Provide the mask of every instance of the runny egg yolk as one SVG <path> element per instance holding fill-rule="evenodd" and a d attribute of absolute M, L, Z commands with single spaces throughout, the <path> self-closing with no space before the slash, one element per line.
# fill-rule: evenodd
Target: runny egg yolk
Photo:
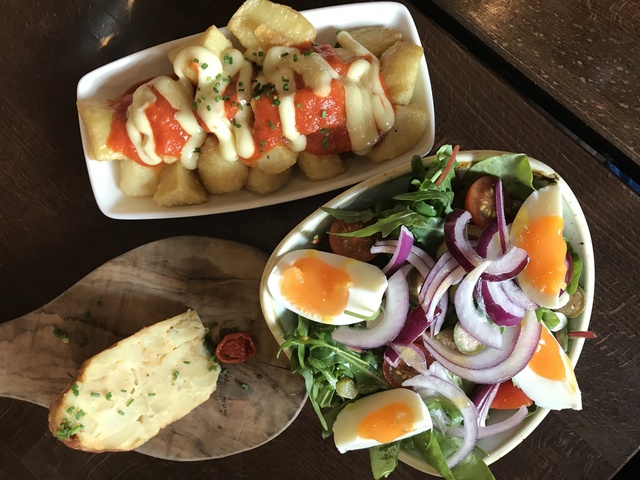
<path fill-rule="evenodd" d="M 373 439 L 383 444 L 391 442 L 414 429 L 415 420 L 414 413 L 410 406 L 403 402 L 391 402 L 365 416 L 358 425 L 358 437 L 366 439 Z"/>
<path fill-rule="evenodd" d="M 540 376 L 550 380 L 563 381 L 566 379 L 566 370 L 559 345 L 548 329 L 543 327 L 541 330 L 541 336 L 538 345 L 534 354 L 529 362 L 528 367 Z"/>
<path fill-rule="evenodd" d="M 529 221 L 520 232 L 514 240 L 514 244 L 523 249 L 528 253 L 530 260 L 524 272 L 531 284 L 545 294 L 558 294 L 560 290 L 566 287 L 565 277 L 567 270 L 565 263 L 565 258 L 567 250 L 566 244 L 562 236 L 564 221 L 561 216 L 551 215 L 536 218 Z"/>
<path fill-rule="evenodd" d="M 281 294 L 296 308 L 310 314 L 315 314 L 325 317 L 337 316 L 344 311 L 349 298 L 349 289 L 352 285 L 352 280 L 348 273 L 342 269 L 330 265 L 315 256 L 308 256 L 298 259 L 283 272 L 280 284 Z"/>

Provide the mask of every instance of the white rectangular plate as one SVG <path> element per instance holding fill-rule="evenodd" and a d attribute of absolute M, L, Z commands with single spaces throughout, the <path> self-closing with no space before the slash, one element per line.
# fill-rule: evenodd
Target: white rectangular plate
<path fill-rule="evenodd" d="M 227 194 L 211 196 L 206 204 L 180 207 L 163 207 L 156 205 L 151 197 L 127 197 L 118 188 L 118 162 L 100 162 L 90 159 L 87 153 L 85 132 L 80 121 L 80 127 L 83 146 L 89 177 L 96 201 L 101 211 L 110 218 L 135 220 L 197 216 L 250 209 L 294 200 L 326 192 L 357 183 L 381 172 L 409 161 L 414 154 L 422 155 L 428 153 L 434 145 L 435 121 L 431 85 L 426 61 L 423 56 L 412 103 L 427 109 L 430 119 L 426 130 L 420 141 L 406 154 L 386 162 L 376 163 L 364 157 L 359 157 L 354 154 L 344 156 L 347 170 L 344 174 L 324 181 L 308 181 L 296 168 L 289 183 L 277 191 L 266 195 L 258 195 L 244 190 Z M 154 76 L 172 73 L 172 66 L 167 56 L 168 52 L 188 39 L 184 38 L 143 50 L 103 66 L 85 75 L 77 85 L 77 101 L 115 99 L 133 85 Z M 406 41 L 422 44 L 412 16 L 404 5 L 392 2 L 374 2 L 321 8 L 300 12 L 318 29 L 317 42 L 322 43 L 334 42 L 336 30 L 371 25 L 383 25 L 401 31 Z M 222 32 L 232 38 L 225 27 Z"/>

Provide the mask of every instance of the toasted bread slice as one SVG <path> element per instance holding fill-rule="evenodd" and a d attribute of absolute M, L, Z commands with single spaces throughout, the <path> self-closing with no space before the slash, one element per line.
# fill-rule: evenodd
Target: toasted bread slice
<path fill-rule="evenodd" d="M 84 362 L 66 390 L 53 402 L 49 412 L 49 430 L 69 447 L 90 452 L 123 451 L 135 449 L 157 434 L 161 429 L 184 416 L 208 399 L 215 390 L 220 367 L 204 344 L 206 330 L 196 312 L 188 311 L 180 315 L 147 327 Z"/>

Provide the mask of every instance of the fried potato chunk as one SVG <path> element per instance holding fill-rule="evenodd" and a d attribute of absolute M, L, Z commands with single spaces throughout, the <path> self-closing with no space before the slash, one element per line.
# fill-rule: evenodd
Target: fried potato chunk
<path fill-rule="evenodd" d="M 207 191 L 212 194 L 221 194 L 234 192 L 242 189 L 246 182 L 249 172 L 249 168 L 240 161 L 228 161 L 224 159 L 220 153 L 218 146 L 219 142 L 214 135 L 209 135 L 201 148 L 197 169 L 199 176 Z"/>
<path fill-rule="evenodd" d="M 119 186 L 124 195 L 136 197 L 153 196 L 157 189 L 165 165 L 163 164 L 156 166 L 144 166 L 133 160 L 126 159 L 120 162 L 120 179 Z"/>
<path fill-rule="evenodd" d="M 110 133 L 113 116 L 113 110 L 107 101 L 78 101 L 77 107 L 83 127 L 86 138 L 87 155 L 93 160 L 104 161 L 120 160 L 128 158 L 124 154 L 113 150 L 107 146 L 107 141 Z"/>
<path fill-rule="evenodd" d="M 397 42 L 386 50 L 380 57 L 380 72 L 388 89 L 391 102 L 397 105 L 408 105 L 412 99 L 424 51 L 422 46 L 403 41 Z"/>
<path fill-rule="evenodd" d="M 316 29 L 303 15 L 289 6 L 273 3 L 267 0 L 246 0 L 231 18 L 228 24 L 228 29 L 246 49 L 260 48 L 267 49 L 272 45 L 294 46 L 313 41 L 316 36 Z"/>
<path fill-rule="evenodd" d="M 301 152 L 298 158 L 298 166 L 307 179 L 312 180 L 324 180 L 332 178 L 344 173 L 346 169 L 343 161 L 339 155 L 335 154 L 320 156 L 305 152 Z"/>
<path fill-rule="evenodd" d="M 403 34 L 397 30 L 381 26 L 367 26 L 349 30 L 348 31 L 352 37 L 373 54 L 378 57 L 386 50 L 397 42 L 403 40 Z"/>
<path fill-rule="evenodd" d="M 245 187 L 249 191 L 262 195 L 276 191 L 286 184 L 290 180 L 292 168 L 290 168 L 284 171 L 274 175 L 269 175 L 265 173 L 259 168 L 255 167 L 249 169 L 249 173 Z"/>
<path fill-rule="evenodd" d="M 423 135 L 429 120 L 428 112 L 423 108 L 413 105 L 398 105 L 396 108 L 396 118 L 395 123 L 391 130 L 387 133 L 381 142 L 372 148 L 366 156 L 377 162 L 381 162 L 395 158 L 410 150 L 418 141 Z"/>
<path fill-rule="evenodd" d="M 179 161 L 166 166 L 164 171 L 160 178 L 159 184 L 153 198 L 157 205 L 169 207 L 199 204 L 208 202 L 208 195 L 195 170 L 187 170 Z"/>
<path fill-rule="evenodd" d="M 255 162 L 255 166 L 268 175 L 275 175 L 287 170 L 296 163 L 299 154 L 286 146 L 279 145 L 270 150 Z"/>

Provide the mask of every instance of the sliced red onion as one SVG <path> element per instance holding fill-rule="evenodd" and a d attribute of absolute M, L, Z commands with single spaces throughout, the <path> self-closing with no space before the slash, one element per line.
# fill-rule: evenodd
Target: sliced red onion
<path fill-rule="evenodd" d="M 422 339 L 427 350 L 441 363 L 448 369 L 452 371 L 451 365 L 455 365 L 459 371 L 468 370 L 482 370 L 496 366 L 505 361 L 512 353 L 515 348 L 520 332 L 520 326 L 505 330 L 504 337 L 505 348 L 501 349 L 497 349 L 486 347 L 476 354 L 468 355 L 447 347 L 436 339 L 430 337 L 426 333 L 422 335 Z"/>
<path fill-rule="evenodd" d="M 435 310 L 434 315 L 434 320 L 429 331 L 431 337 L 435 336 L 440 332 L 445 320 L 448 308 L 449 300 L 448 295 L 443 295 L 440 300 Z"/>
<path fill-rule="evenodd" d="M 509 236 L 506 224 L 504 198 L 502 181 L 499 177 L 496 182 L 495 189 L 496 215 L 497 225 L 500 243 L 502 252 L 506 252 L 509 243 L 508 240 Z"/>
<path fill-rule="evenodd" d="M 418 297 L 419 300 L 425 309 L 428 309 L 430 303 L 439 285 L 453 270 L 459 266 L 458 262 L 453 258 L 449 252 L 445 252 L 438 260 L 425 278 L 419 292 Z"/>
<path fill-rule="evenodd" d="M 445 217 L 444 229 L 445 239 L 449 252 L 468 273 L 485 261 L 471 245 L 466 235 L 466 228 L 471 218 L 471 214 L 467 210 L 456 209 Z M 513 278 L 521 272 L 527 265 L 529 258 L 524 249 L 511 245 L 503 255 L 493 261 L 483 274 L 483 278 L 493 281 L 501 281 Z"/>
<path fill-rule="evenodd" d="M 384 303 L 383 311 L 379 319 L 375 320 L 370 328 L 351 328 L 347 326 L 341 326 L 332 331 L 332 336 L 335 341 L 351 347 L 371 349 L 379 347 L 393 340 L 401 331 L 407 317 L 409 305 L 409 289 L 405 269 L 400 269 L 389 278 Z"/>
<path fill-rule="evenodd" d="M 462 434 L 463 442 L 455 453 L 446 460 L 449 467 L 452 468 L 465 458 L 473 449 L 476 443 L 478 434 L 477 413 L 475 406 L 464 393 L 458 387 L 447 381 L 433 375 L 421 374 L 403 382 L 403 386 L 408 387 L 412 387 L 422 398 L 430 398 L 434 392 L 447 398 L 459 409 L 463 417 L 464 430 Z"/>
<path fill-rule="evenodd" d="M 389 345 L 397 355 L 409 366 L 415 370 L 420 374 L 429 374 L 429 370 L 424 352 L 414 344 L 404 345 L 393 343 Z"/>
<path fill-rule="evenodd" d="M 461 209 L 455 209 L 446 216 L 444 224 L 444 232 L 445 242 L 450 253 L 466 271 L 471 271 L 483 260 L 476 252 L 469 242 L 466 232 L 466 227 L 471 219 L 471 215 L 468 211 Z"/>
<path fill-rule="evenodd" d="M 428 275 L 435 262 L 426 252 L 416 245 L 413 245 L 408 255 L 406 260 L 419 271 L 423 278 Z M 398 240 L 384 240 L 378 242 L 370 248 L 370 252 L 376 254 L 380 253 L 395 254 L 398 243 Z"/>
<path fill-rule="evenodd" d="M 424 311 L 421 306 L 419 306 L 410 311 L 402 329 L 393 341 L 393 344 L 402 345 L 411 345 L 415 340 L 419 338 L 429 325 Z M 399 357 L 396 351 L 390 345 L 385 352 L 384 357 L 393 367 L 397 366 Z"/>
<path fill-rule="evenodd" d="M 479 427 L 485 426 L 487 416 L 491 405 L 498 391 L 500 384 L 490 384 L 488 385 L 478 384 L 473 390 L 470 395 L 470 398 L 476 406 L 478 413 L 478 423 Z"/>
<path fill-rule="evenodd" d="M 520 326 L 521 330 L 514 348 L 508 357 L 496 365 L 480 369 L 471 369 L 467 367 L 458 365 L 434 348 L 434 340 L 425 335 L 421 336 L 425 346 L 435 359 L 453 373 L 472 382 L 486 384 L 501 383 L 511 378 L 525 368 L 535 351 L 539 341 L 541 329 L 541 324 L 537 319 L 534 311 L 527 311 Z M 472 358 L 482 354 L 484 350 L 479 353 L 468 358 Z"/>
<path fill-rule="evenodd" d="M 477 439 L 480 440 L 504 432 L 513 428 L 520 424 L 526 417 L 528 413 L 527 407 L 522 406 L 512 415 L 506 419 L 498 423 L 486 426 L 479 426 Z M 451 436 L 461 438 L 464 434 L 464 430 L 461 426 L 447 427 L 446 433 Z"/>
<path fill-rule="evenodd" d="M 400 231 L 397 243 L 397 247 L 394 252 L 389 262 L 382 270 L 387 276 L 391 276 L 394 273 L 406 262 L 412 247 L 414 238 L 412 234 L 406 226 L 402 225 Z"/>
<path fill-rule="evenodd" d="M 537 304 L 529 299 L 529 298 L 522 290 L 513 279 L 500 282 L 500 283 L 504 292 L 508 298 L 508 301 L 520 307 L 525 310 L 534 310 L 538 308 Z"/>
<path fill-rule="evenodd" d="M 474 292 L 476 285 L 484 271 L 491 265 L 492 261 L 485 261 L 468 273 L 459 285 L 454 298 L 454 303 L 459 322 L 470 335 L 485 345 L 493 348 L 500 349 L 504 348 L 503 333 L 501 327 L 488 321 L 484 313 L 477 309 L 474 300 Z"/>
<path fill-rule="evenodd" d="M 491 282 L 480 279 L 478 283 L 479 290 L 479 294 L 482 298 L 484 309 L 489 318 L 497 325 L 507 327 L 511 327 L 519 324 L 524 315 L 524 308 L 510 301 L 510 300 L 503 287 L 503 282 Z"/>
<path fill-rule="evenodd" d="M 505 250 L 503 251 L 498 233 L 498 225 L 494 222 L 485 227 L 479 237 L 475 248 L 477 253 L 482 257 L 486 259 L 494 260 L 503 254 Z"/>
<path fill-rule="evenodd" d="M 451 286 L 459 284 L 465 276 L 465 271 L 463 267 L 459 266 L 446 276 L 438 286 L 430 300 L 428 309 L 426 313 L 426 317 L 430 322 L 434 320 L 437 306 L 440 304 L 442 298 L 448 295 L 448 291 Z M 424 301 L 428 300 L 426 297 Z"/>

